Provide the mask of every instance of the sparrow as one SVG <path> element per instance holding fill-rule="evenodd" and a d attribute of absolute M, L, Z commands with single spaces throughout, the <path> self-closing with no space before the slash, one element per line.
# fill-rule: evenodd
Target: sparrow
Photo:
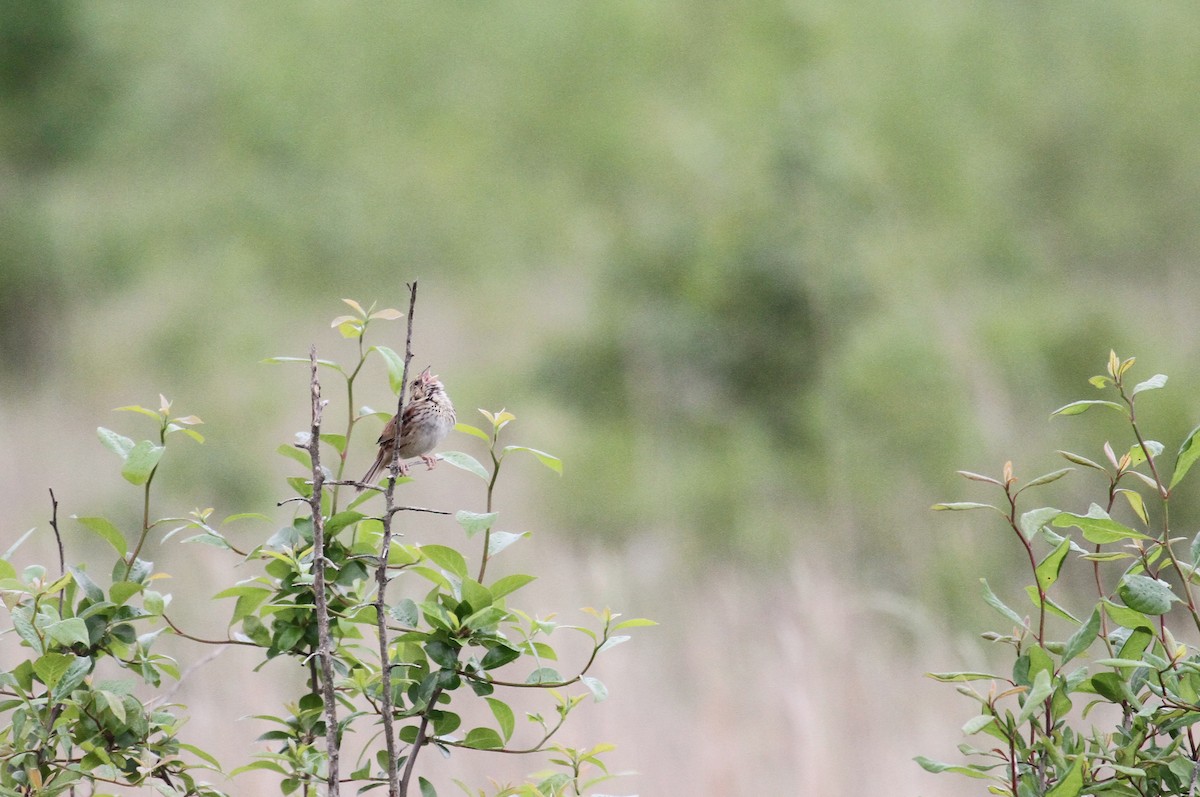
<path fill-rule="evenodd" d="M 405 460 L 418 455 L 431 471 L 437 462 L 436 458 L 428 455 L 448 434 L 456 422 L 455 412 L 448 394 L 436 375 L 432 375 L 428 366 L 410 383 L 410 398 L 403 410 L 403 425 L 400 433 L 398 466 L 401 476 L 409 473 Z M 373 483 L 382 469 L 390 465 L 397 440 L 397 417 L 393 416 L 383 430 L 378 440 L 379 451 L 375 462 L 360 481 L 365 484 Z"/>

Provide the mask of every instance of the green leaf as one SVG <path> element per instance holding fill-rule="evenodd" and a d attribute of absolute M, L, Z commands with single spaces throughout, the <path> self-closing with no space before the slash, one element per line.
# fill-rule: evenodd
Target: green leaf
<path fill-rule="evenodd" d="M 105 599 L 104 592 L 95 582 L 90 579 L 85 572 L 71 565 L 68 569 L 77 584 L 92 603 L 97 603 L 101 602 Z"/>
<path fill-rule="evenodd" d="M 311 362 L 309 357 L 276 356 L 266 358 L 261 362 L 274 364 L 285 363 L 301 363 L 307 365 Z M 335 362 L 318 358 L 317 362 L 319 366 L 329 367 L 343 374 L 344 372 L 341 367 Z"/>
<path fill-rule="evenodd" d="M 620 622 L 612 626 L 612 630 L 615 631 L 627 628 L 640 627 L 649 627 L 659 625 L 656 621 L 644 618 L 631 618 L 631 619 Z"/>
<path fill-rule="evenodd" d="M 1126 669 L 1133 668 L 1137 668 L 1146 666 L 1146 662 L 1139 659 L 1111 658 L 1102 658 L 1093 662 L 1097 666 L 1122 668 Z"/>
<path fill-rule="evenodd" d="M 504 744 L 499 734 L 494 729 L 482 727 L 472 729 L 468 732 L 464 740 L 465 745 L 474 749 L 491 750 L 502 748 Z"/>
<path fill-rule="evenodd" d="M 981 714 L 968 721 L 961 729 L 963 735 L 969 736 L 977 733 L 995 721 L 995 716 L 988 714 Z"/>
<path fill-rule="evenodd" d="M 85 657 L 72 657 L 73 659 L 57 685 L 52 691 L 52 696 L 57 699 L 61 699 L 65 695 L 69 693 L 82 683 L 92 668 L 92 659 Z"/>
<path fill-rule="evenodd" d="M 464 529 L 468 537 L 473 537 L 478 533 L 486 531 L 492 527 L 498 517 L 498 513 L 476 513 L 463 510 L 456 512 L 455 519 Z"/>
<path fill-rule="evenodd" d="M 136 485 L 142 485 L 146 484 L 161 458 L 165 448 L 148 440 L 143 440 L 135 445 L 127 457 L 121 475 L 130 483 Z"/>
<path fill-rule="evenodd" d="M 111 601 L 117 605 L 123 605 L 131 597 L 144 589 L 144 585 L 138 583 L 127 581 L 119 581 L 112 584 L 109 590 L 109 596 Z"/>
<path fill-rule="evenodd" d="M 1044 485 L 1056 481 L 1075 469 L 1068 467 L 1051 472 L 1035 478 L 1021 488 L 1021 491 L 1033 487 Z"/>
<path fill-rule="evenodd" d="M 2 554 L 0 554 L 0 560 L 6 560 L 10 558 L 20 546 L 27 539 L 36 531 L 36 526 L 28 530 L 23 534 Z"/>
<path fill-rule="evenodd" d="M 1019 519 L 1019 527 L 1027 538 L 1031 539 L 1047 524 L 1060 514 L 1061 510 L 1051 507 L 1045 507 L 1024 512 Z"/>
<path fill-rule="evenodd" d="M 454 429 L 456 431 L 468 434 L 477 437 L 490 444 L 491 442 L 490 437 L 480 429 L 471 425 L 459 422 L 455 424 Z"/>
<path fill-rule="evenodd" d="M 1067 642 L 1062 654 L 1062 664 L 1065 664 L 1088 649 L 1099 633 L 1101 622 L 1101 612 L 1098 605 L 1093 611 L 1088 620 L 1081 626 L 1076 631 Z"/>
<path fill-rule="evenodd" d="M 107 690 L 97 690 L 96 693 L 101 700 L 107 707 L 110 712 L 123 724 L 126 722 L 126 715 L 123 697 Z"/>
<path fill-rule="evenodd" d="M 65 647 L 70 647 L 77 643 L 85 646 L 89 644 L 89 640 L 87 628 L 83 620 L 73 617 L 48 624 L 44 630 L 52 640 Z"/>
<path fill-rule="evenodd" d="M 382 356 L 387 366 L 389 382 L 393 394 L 399 395 L 403 383 L 404 359 L 390 348 L 385 346 L 373 346 L 369 351 L 374 351 Z"/>
<path fill-rule="evenodd" d="M 1171 590 L 1170 585 L 1165 582 L 1142 575 L 1126 575 L 1119 584 L 1118 593 L 1126 606 L 1142 613 L 1155 616 L 1166 614 L 1170 610 L 1172 602 L 1178 600 Z"/>
<path fill-rule="evenodd" d="M 1053 519 L 1053 525 L 1057 527 L 1080 527 L 1086 540 L 1095 544 L 1107 544 L 1129 539 L 1148 540 L 1153 539 L 1114 520 L 1098 504 L 1092 503 L 1086 516 L 1063 512 Z"/>
<path fill-rule="evenodd" d="M 465 578 L 467 574 L 467 564 L 462 554 L 452 548 L 438 545 L 423 545 L 420 549 L 423 554 L 444 570 L 460 578 Z"/>
<path fill-rule="evenodd" d="M 1082 624 L 1082 621 L 1075 617 L 1069 612 L 1047 596 L 1044 602 L 1045 607 L 1052 613 L 1077 625 Z M 1027 585 L 1025 590 L 1032 604 L 1036 607 L 1043 606 L 1036 585 Z"/>
<path fill-rule="evenodd" d="M 306 469 L 311 470 L 312 465 L 310 453 L 306 449 L 298 447 L 295 445 L 281 444 L 276 450 L 277 453 L 283 456 L 296 461 Z"/>
<path fill-rule="evenodd" d="M 126 459 L 134 446 L 133 440 L 104 427 L 97 427 L 98 437 L 104 446 L 115 453 L 123 459 Z"/>
<path fill-rule="evenodd" d="M 139 405 L 126 405 L 115 409 L 114 411 L 118 411 L 131 412 L 144 415 L 153 419 L 159 421 L 164 417 L 166 410 L 162 413 Z"/>
<path fill-rule="evenodd" d="M 562 677 L 554 668 L 542 667 L 533 671 L 526 679 L 525 683 L 530 684 L 557 684 L 562 682 Z"/>
<path fill-rule="evenodd" d="M 1053 685 L 1050 672 L 1046 670 L 1040 670 L 1035 677 L 1016 720 L 1016 725 L 1022 725 L 1036 712 L 1044 708 L 1043 704 L 1045 700 L 1053 692 Z"/>
<path fill-rule="evenodd" d="M 55 652 L 50 652 L 41 656 L 33 662 L 33 670 L 40 680 L 51 690 L 56 686 L 74 661 L 76 657 L 72 655 Z"/>
<path fill-rule="evenodd" d="M 418 780 L 419 790 L 422 797 L 437 797 L 437 793 L 435 788 L 426 778 L 418 776 Z"/>
<path fill-rule="evenodd" d="M 1153 622 L 1144 614 L 1131 608 L 1114 603 L 1105 598 L 1101 604 L 1109 618 L 1122 627 L 1131 629 L 1144 628 L 1149 628 L 1153 626 Z"/>
<path fill-rule="evenodd" d="M 1148 514 L 1141 494 L 1135 491 L 1124 488 L 1118 488 L 1116 492 L 1120 493 L 1127 501 L 1134 512 L 1144 524 L 1148 523 Z"/>
<path fill-rule="evenodd" d="M 468 471 L 478 476 L 487 482 L 490 478 L 488 473 L 478 461 L 469 455 L 462 452 L 452 451 L 442 452 L 438 455 L 442 460 L 453 466 Z"/>
<path fill-rule="evenodd" d="M 1152 440 L 1147 440 L 1144 447 L 1140 444 L 1136 443 L 1132 445 L 1128 452 L 1131 466 L 1135 467 L 1146 462 L 1150 458 L 1156 458 L 1164 451 L 1164 446 L 1159 442 Z"/>
<path fill-rule="evenodd" d="M 510 739 L 514 731 L 515 725 L 515 720 L 513 711 L 507 704 L 500 700 L 486 696 L 485 698 L 499 726 L 502 738 L 506 742 Z"/>
<path fill-rule="evenodd" d="M 503 449 L 502 456 L 512 451 L 522 451 L 530 453 L 537 457 L 541 463 L 550 469 L 561 475 L 563 466 L 560 459 L 542 451 L 524 446 L 510 445 Z"/>
<path fill-rule="evenodd" d="M 495 600 L 513 592 L 531 582 L 535 580 L 534 576 L 522 574 L 515 574 L 501 577 L 488 588 Z"/>
<path fill-rule="evenodd" d="M 1044 591 L 1057 581 L 1065 558 L 1070 548 L 1070 540 L 1064 540 L 1055 550 L 1048 555 L 1037 565 L 1035 572 L 1038 581 Z"/>
<path fill-rule="evenodd" d="M 1067 451 L 1059 450 L 1058 453 L 1070 461 L 1082 466 L 1103 472 L 1106 471 L 1104 467 L 1094 461 L 1080 455 Z"/>
<path fill-rule="evenodd" d="M 1200 445 L 1196 444 L 1197 435 L 1200 431 L 1199 425 L 1189 433 L 1180 446 L 1174 471 L 1168 489 L 1173 489 L 1182 479 L 1200 456 Z"/>
<path fill-rule="evenodd" d="M 181 742 L 177 742 L 178 746 L 182 749 L 190 752 L 211 766 L 215 771 L 220 772 L 222 771 L 219 761 L 211 754 L 191 744 Z"/>
<path fill-rule="evenodd" d="M 1083 776 L 1082 769 L 1084 760 L 1083 756 L 1078 756 L 1068 771 L 1056 785 L 1046 793 L 1046 797 L 1078 797 L 1083 788 Z"/>
<path fill-rule="evenodd" d="M 939 511 L 949 510 L 952 511 L 959 511 L 979 509 L 991 509 L 999 511 L 995 506 L 986 503 L 970 502 L 949 502 L 934 504 L 931 509 Z"/>
<path fill-rule="evenodd" d="M 521 656 L 520 652 L 504 644 L 496 644 L 488 650 L 480 662 L 480 667 L 484 670 L 494 669 L 516 660 Z"/>
<path fill-rule="evenodd" d="M 1008 619 L 1015 625 L 1019 627 L 1024 627 L 1025 623 L 1024 619 L 1000 600 L 992 591 L 986 579 L 981 578 L 980 581 L 983 587 L 983 597 L 986 603 L 991 606 L 1002 615 Z"/>
<path fill-rule="evenodd" d="M 587 688 L 592 695 L 595 703 L 601 702 L 608 698 L 608 691 L 606 686 L 599 680 L 591 676 L 581 675 L 580 678 L 581 683 Z"/>
<path fill-rule="evenodd" d="M 79 517 L 72 514 L 72 518 L 107 541 L 123 559 L 128 551 L 124 535 L 107 519 L 100 517 Z"/>
<path fill-rule="evenodd" d="M 978 680 L 998 680 L 998 676 L 990 673 L 978 672 L 948 672 L 944 673 L 925 673 L 926 677 L 945 683 L 977 681 Z"/>
<path fill-rule="evenodd" d="M 1061 415 L 1066 416 L 1077 415 L 1085 412 L 1095 406 L 1106 406 L 1124 414 L 1124 409 L 1121 405 L 1111 401 L 1101 400 L 1083 400 L 1070 403 L 1052 412 L 1050 416 Z"/>
<path fill-rule="evenodd" d="M 948 772 L 959 774 L 978 779 L 985 779 L 989 777 L 986 773 L 977 769 L 965 766 L 960 766 L 947 764 L 934 761 L 923 756 L 917 756 L 914 759 L 922 768 L 931 773 L 939 773 Z"/>
<path fill-rule="evenodd" d="M 414 601 L 409 598 L 403 598 L 390 608 L 389 612 L 394 619 L 401 624 L 410 628 L 415 627 L 419 621 L 418 609 Z"/>
<path fill-rule="evenodd" d="M 499 531 L 494 531 L 489 538 L 488 543 L 488 557 L 495 556 L 520 539 L 530 536 L 530 532 L 514 533 Z"/>
<path fill-rule="evenodd" d="M 360 513 L 352 511 L 342 511 L 327 519 L 325 524 L 324 531 L 327 540 L 332 538 L 345 528 L 362 520 L 365 516 Z"/>
<path fill-rule="evenodd" d="M 1154 389 L 1159 389 L 1165 386 L 1168 380 L 1167 375 L 1159 373 L 1138 384 L 1133 388 L 1132 395 L 1136 395 L 1141 392 Z"/>
<path fill-rule="evenodd" d="M 346 446 L 346 436 L 341 434 L 331 433 L 322 433 L 318 439 L 330 445 L 340 454 L 344 454 Z"/>

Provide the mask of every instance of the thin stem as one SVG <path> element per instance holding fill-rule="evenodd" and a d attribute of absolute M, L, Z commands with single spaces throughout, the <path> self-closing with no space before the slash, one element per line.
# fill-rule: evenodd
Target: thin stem
<path fill-rule="evenodd" d="M 339 795 L 339 750 L 336 700 L 333 681 L 332 646 L 325 576 L 326 563 L 322 498 L 324 491 L 324 476 L 320 463 L 320 429 L 323 406 L 321 398 L 315 345 L 310 348 L 311 378 L 311 426 L 309 443 L 313 480 L 310 502 L 313 528 L 313 565 L 314 579 L 313 588 L 318 628 L 318 644 L 317 655 L 321 666 L 323 697 L 326 720 L 326 742 L 328 759 L 327 796 L 332 797 Z"/>
<path fill-rule="evenodd" d="M 1159 542 L 1165 550 L 1170 564 L 1179 578 L 1184 591 L 1185 603 L 1196 627 L 1200 632 L 1200 613 L 1197 609 L 1192 592 L 1189 577 L 1185 574 L 1174 553 L 1170 539 L 1169 503 L 1170 492 L 1160 477 L 1154 458 L 1143 437 L 1136 419 L 1135 396 L 1127 396 L 1123 387 L 1118 381 L 1117 386 L 1122 398 L 1128 406 L 1130 425 L 1136 440 L 1146 458 L 1162 504 L 1162 533 Z"/>
<path fill-rule="evenodd" d="M 493 464 L 492 474 L 487 487 L 485 511 L 490 514 L 493 510 L 493 495 L 500 468 L 500 461 L 495 454 L 495 450 L 498 439 L 499 429 L 494 429 L 492 435 L 489 451 Z M 484 536 L 480 570 L 476 580 L 482 585 L 489 559 L 491 529 L 490 525 L 485 531 Z"/>
<path fill-rule="evenodd" d="M 216 640 L 200 638 L 190 634 L 184 631 L 171 620 L 167 615 L 163 614 L 162 616 L 167 625 L 172 629 L 177 636 L 202 644 L 217 645 L 243 645 L 257 647 L 262 647 L 253 642 L 228 638 L 224 640 Z"/>
<path fill-rule="evenodd" d="M 1005 490 L 1011 508 L 1008 517 L 1009 524 L 1025 549 L 1034 578 L 1034 582 L 1039 596 L 1039 623 L 1036 637 L 1039 645 L 1044 645 L 1044 636 L 1046 617 L 1046 593 L 1037 574 L 1037 564 L 1032 545 L 1021 530 L 1017 521 L 1017 495 L 1011 489 L 1011 481 L 1005 483 Z"/>
<path fill-rule="evenodd" d="M 50 487 L 49 492 L 52 504 L 52 517 L 50 523 L 56 541 L 58 553 L 60 569 L 60 577 L 65 575 L 65 553 L 62 538 L 57 524 L 58 504 L 52 488 Z M 65 590 L 59 593 L 58 611 L 61 618 L 64 608 Z"/>
<path fill-rule="evenodd" d="M 430 719 L 431 710 L 437 703 L 438 699 L 443 691 L 441 687 L 436 687 L 431 694 L 427 708 L 422 714 L 421 720 L 418 726 L 417 734 L 412 744 L 405 766 L 403 778 L 401 782 L 401 795 L 407 795 L 408 787 L 411 781 L 417 755 L 420 749 L 427 741 L 426 735 Z"/>
<path fill-rule="evenodd" d="M 405 792 L 420 743 L 420 733 L 406 764 L 404 780 L 399 780 L 398 759 L 394 729 L 389 637 L 387 623 L 386 589 L 388 584 L 387 565 L 390 554 L 393 518 L 397 510 L 393 499 L 400 456 L 400 444 L 393 446 L 386 489 L 384 493 L 386 510 L 382 518 L 382 533 L 379 564 L 376 570 L 377 592 L 375 604 L 381 668 L 381 683 L 380 710 L 386 745 L 388 778 L 388 797 L 394 797 Z M 412 357 L 413 320 L 417 293 L 417 281 L 408 284 L 410 295 L 404 363 L 400 389 L 397 403 L 395 441 L 402 440 L 405 401 L 410 361 Z"/>

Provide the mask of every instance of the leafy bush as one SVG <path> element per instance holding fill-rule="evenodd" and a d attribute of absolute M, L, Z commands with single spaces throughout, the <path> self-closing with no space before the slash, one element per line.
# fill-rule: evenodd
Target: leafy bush
<path fill-rule="evenodd" d="M 983 741 L 959 746 L 972 763 L 953 765 L 917 758 L 929 772 L 952 772 L 988 781 L 989 793 L 1026 797 L 1195 795 L 1200 785 L 1200 660 L 1195 646 L 1200 634 L 1200 613 L 1194 592 L 1200 581 L 1200 533 L 1189 542 L 1171 524 L 1171 504 L 1184 478 L 1200 456 L 1199 427 L 1179 444 L 1173 467 L 1168 471 L 1163 444 L 1146 437 L 1136 412 L 1142 395 L 1165 386 L 1168 378 L 1160 373 L 1136 384 L 1128 377 L 1135 360 L 1110 353 L 1106 373 L 1088 380 L 1107 397 L 1073 402 L 1054 411 L 1057 416 L 1073 416 L 1098 408 L 1122 414 L 1131 438 L 1127 446 L 1103 445 L 1103 457 L 1060 451 L 1064 459 L 1096 476 L 1096 500 L 1082 513 L 1044 506 L 1026 509 L 1029 491 L 1053 483 L 1076 468 L 1069 467 L 1020 483 L 1010 461 L 996 477 L 960 471 L 965 478 L 988 485 L 1003 497 L 996 503 L 961 502 L 934 505 L 937 510 L 989 510 L 998 514 L 1017 541 L 1032 580 L 1025 590 L 1034 610 L 1028 615 L 1012 609 L 983 581 L 983 599 L 1007 621 L 1002 630 L 984 634 L 984 638 L 1008 647 L 1013 660 L 1012 673 L 952 672 L 930 674 L 978 703 L 981 711 L 963 726 L 964 735 Z M 1073 556 L 1087 563 L 1086 586 L 1060 581 L 1065 562 Z M 1090 605 L 1075 606 L 1087 591 Z M 986 691 L 967 685 L 989 681 Z"/>
<path fill-rule="evenodd" d="M 333 326 L 357 345 L 357 358 L 349 368 L 312 356 L 272 358 L 274 362 L 305 362 L 311 370 L 312 427 L 278 450 L 304 469 L 286 480 L 296 495 L 280 502 L 296 514 L 268 539 L 243 551 L 230 524 L 263 514 L 237 514 L 218 522 L 209 508 L 183 518 L 152 518 L 152 485 L 167 449 L 186 437 L 202 444 L 198 417 L 177 415 L 164 397 L 156 410 L 136 405 L 119 409 L 153 418 L 157 434 L 139 442 L 110 429 L 99 429 L 100 441 L 120 457 L 122 476 L 139 490 L 142 522 L 129 544 L 125 531 L 103 517 L 74 517 L 77 523 L 110 544 L 117 558 L 106 579 L 83 563 L 68 566 L 55 501 L 51 523 L 61 553 L 56 574 L 41 564 L 18 570 L 9 562 L 18 543 L 0 558 L 0 592 L 26 656 L 0 675 L 0 794 L 51 797 L 87 783 L 92 790 L 150 785 L 163 795 L 222 795 L 223 790 L 198 778 L 227 775 L 214 756 L 180 738 L 183 706 L 160 703 L 164 678 L 179 679 L 177 663 L 155 651 L 156 639 L 174 633 L 201 644 L 257 646 L 265 659 L 291 657 L 308 670 L 307 688 L 274 714 L 259 717 L 271 727 L 260 738 L 271 747 L 228 776 L 255 769 L 278 773 L 283 794 L 338 794 L 343 784 L 406 796 L 415 785 L 423 797 L 437 794 L 429 780 L 418 775 L 418 756 L 426 748 L 548 755 L 553 768 L 517 785 L 495 785 L 495 795 L 582 795 L 610 777 L 603 759 L 609 744 L 576 750 L 553 741 L 570 713 L 588 697 L 603 701 L 608 690 L 591 672 L 599 654 L 628 639 L 623 631 L 653 623 L 587 608 L 588 624 L 572 625 L 510 606 L 513 595 L 535 578 L 525 573 L 486 579 L 490 560 L 530 535 L 500 531 L 494 502 L 498 476 L 509 457 L 529 455 L 559 473 L 561 461 L 545 452 L 501 441 L 516 418 L 508 411 L 483 412 L 483 428 L 460 423 L 456 430 L 482 443 L 486 465 L 467 452 L 443 452 L 438 458 L 481 478 L 479 505 L 452 513 L 464 533 L 458 545 L 407 544 L 399 534 L 399 518 L 452 512 L 399 504 L 397 488 L 413 480 L 392 470 L 383 488 L 342 479 L 357 423 L 380 412 L 354 409 L 354 383 L 374 354 L 383 361 L 402 409 L 411 348 L 416 283 L 410 286 L 408 341 L 403 357 L 385 346 L 365 346 L 365 335 L 373 323 L 405 317 L 397 310 L 372 311 L 346 299 L 354 313 L 334 320 Z M 154 589 L 161 574 L 143 554 L 153 536 L 165 541 L 182 531 L 188 543 L 203 543 L 231 554 L 234 563 L 258 562 L 260 574 L 217 591 L 216 599 L 233 599 L 228 639 L 206 641 L 186 632 L 167 612 L 173 597 Z M 324 431 L 321 366 L 345 384 L 346 425 L 336 433 Z M 554 645 L 565 632 L 584 636 L 591 654 L 564 674 Z M 550 710 L 526 712 L 532 730 L 518 729 L 516 695 L 540 692 L 550 696 Z M 462 716 L 478 702 L 492 722 L 463 730 Z M 343 489 L 352 485 L 364 490 L 342 507 Z M 346 735 L 355 729 L 366 742 L 351 749 Z M 456 780 L 468 796 L 487 793 Z M 345 775 L 343 763 L 352 753 L 355 766 Z"/>

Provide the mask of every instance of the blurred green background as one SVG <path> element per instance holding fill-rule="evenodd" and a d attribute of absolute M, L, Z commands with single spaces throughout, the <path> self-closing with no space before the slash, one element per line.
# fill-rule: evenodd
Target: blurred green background
<path fill-rule="evenodd" d="M 1025 478 L 1059 467 L 1056 447 L 1098 458 L 1100 443 L 1129 444 L 1109 417 L 1049 420 L 1050 409 L 1088 395 L 1110 349 L 1139 357 L 1137 376 L 1168 372 L 1172 384 L 1147 399 L 1143 419 L 1169 449 L 1199 419 L 1195 259 L 1200 232 L 1200 9 L 1185 3 L 690 2 L 359 4 L 284 2 L 177 4 L 13 0 L 0 6 L 0 428 L 6 538 L 46 521 L 50 485 L 68 512 L 134 518 L 138 503 L 93 435 L 98 424 L 147 435 L 112 407 L 167 397 L 206 420 L 207 445 L 180 448 L 163 472 L 163 513 L 213 505 L 221 515 L 273 507 L 286 466 L 271 452 L 306 423 L 305 373 L 260 360 L 318 345 L 323 356 L 350 361 L 354 350 L 327 327 L 344 297 L 402 307 L 405 280 L 420 279 L 415 356 L 441 374 L 466 421 L 478 406 L 515 412 L 514 440 L 561 455 L 564 478 L 517 470 L 507 511 L 536 531 L 532 563 L 556 562 L 545 609 L 605 602 L 664 624 L 614 655 L 610 704 L 593 709 L 586 732 L 619 743 L 613 768 L 638 770 L 619 794 L 962 793 L 909 762 L 916 753 L 949 759 L 971 707 L 920 676 L 988 656 L 971 634 L 992 620 L 975 606 L 978 575 L 1016 594 L 1010 540 L 981 518 L 931 515 L 930 503 L 986 495 L 953 475 L 956 467 L 993 473 L 1010 457 Z M 442 471 L 418 483 L 448 501 L 472 485 Z M 378 362 L 361 399 L 381 409 L 392 400 Z M 229 715 L 209 687 L 184 695 L 198 714 Z M 1077 473 L 1054 497 L 1065 506 L 1096 485 Z M 372 327 L 375 342 L 402 348 L 402 325 Z M 166 570 L 193 552 L 167 546 L 156 555 Z M 1179 504 L 1180 528 L 1200 523 L 1200 505 Z M 220 632 L 226 606 L 202 620 Z M 370 462 L 369 439 L 353 461 Z"/>

